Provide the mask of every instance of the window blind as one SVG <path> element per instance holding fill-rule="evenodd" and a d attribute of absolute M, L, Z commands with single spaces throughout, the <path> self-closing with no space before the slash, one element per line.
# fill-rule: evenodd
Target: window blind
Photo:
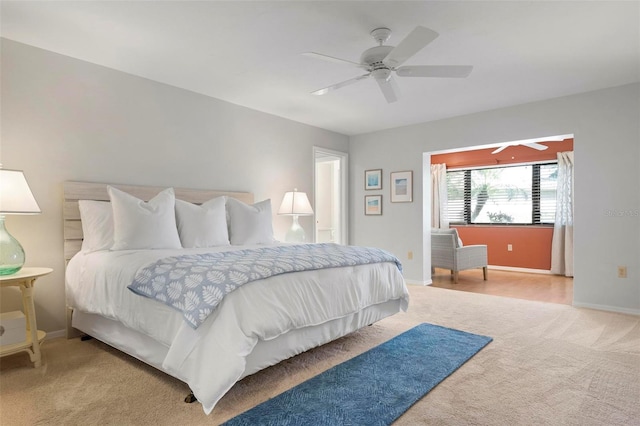
<path fill-rule="evenodd" d="M 486 167 L 447 171 L 448 205 L 448 219 L 450 223 L 467 224 L 540 224 L 553 223 L 555 218 L 557 164 L 553 163 L 537 164 L 513 165 L 500 167 Z"/>

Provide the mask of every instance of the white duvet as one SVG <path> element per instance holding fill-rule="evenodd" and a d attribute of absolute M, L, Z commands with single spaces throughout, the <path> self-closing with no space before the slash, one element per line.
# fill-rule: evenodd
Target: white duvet
<path fill-rule="evenodd" d="M 291 330 L 320 324 L 358 312 L 364 308 L 391 300 L 400 300 L 402 309 L 407 310 L 409 297 L 402 275 L 393 262 L 290 273 L 248 283 L 229 294 L 203 324 L 194 331 L 184 320 L 181 313 L 159 302 L 135 294 L 128 289 L 138 269 L 163 257 L 212 251 L 235 250 L 251 248 L 243 246 L 204 249 L 104 251 L 86 254 L 79 252 L 69 263 L 66 274 L 67 302 L 70 307 L 88 313 L 101 315 L 149 336 L 170 349 L 162 365 L 166 371 L 187 383 L 208 415 L 219 400 L 245 372 L 245 359 L 259 340 L 271 340 Z"/>

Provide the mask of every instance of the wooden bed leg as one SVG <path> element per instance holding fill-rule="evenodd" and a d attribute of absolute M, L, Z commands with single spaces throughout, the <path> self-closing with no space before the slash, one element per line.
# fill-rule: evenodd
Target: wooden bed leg
<path fill-rule="evenodd" d="M 72 319 L 73 311 L 71 308 L 67 307 L 66 316 L 66 337 L 67 339 L 71 339 L 76 337 L 80 337 L 82 334 L 80 331 L 72 327 Z"/>
<path fill-rule="evenodd" d="M 485 281 L 488 280 L 488 267 L 486 266 L 484 267 L 483 268 L 483 277 Z"/>
<path fill-rule="evenodd" d="M 193 392 L 190 392 L 189 395 L 186 396 L 184 400 L 185 403 L 189 403 L 190 404 L 196 402 L 197 402 L 197 398 L 194 396 Z"/>

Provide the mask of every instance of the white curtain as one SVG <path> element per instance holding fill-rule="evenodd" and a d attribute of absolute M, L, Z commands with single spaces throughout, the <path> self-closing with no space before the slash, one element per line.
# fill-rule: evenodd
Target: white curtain
<path fill-rule="evenodd" d="M 447 217 L 447 195 L 446 172 L 446 164 L 433 164 L 430 166 L 431 172 L 431 188 L 432 198 L 431 206 L 432 228 L 449 228 L 449 223 Z"/>
<path fill-rule="evenodd" d="M 574 157 L 573 152 L 561 152 L 557 153 L 558 165 L 557 189 L 556 202 L 556 214 L 552 242 L 551 273 L 562 275 L 569 277 L 573 277 L 573 210 L 574 203 L 573 199 L 574 189 Z"/>

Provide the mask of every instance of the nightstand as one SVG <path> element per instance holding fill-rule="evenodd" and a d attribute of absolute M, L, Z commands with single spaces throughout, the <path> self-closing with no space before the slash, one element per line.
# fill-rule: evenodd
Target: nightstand
<path fill-rule="evenodd" d="M 24 311 L 26 318 L 26 340 L 23 342 L 0 346 L 0 357 L 24 351 L 28 352 L 31 360 L 36 368 L 41 366 L 41 356 L 40 345 L 46 335 L 46 333 L 37 329 L 36 317 L 35 313 L 33 295 L 34 286 L 36 279 L 52 272 L 52 268 L 32 267 L 25 267 L 16 273 L 11 275 L 6 275 L 0 276 L 0 288 L 13 286 L 20 287 L 22 295 Z"/>

